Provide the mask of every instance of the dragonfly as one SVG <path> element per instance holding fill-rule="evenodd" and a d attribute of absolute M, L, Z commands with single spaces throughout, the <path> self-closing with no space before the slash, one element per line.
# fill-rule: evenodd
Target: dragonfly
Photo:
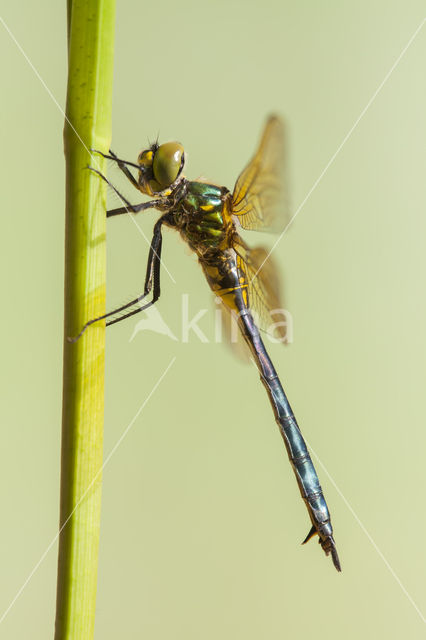
<path fill-rule="evenodd" d="M 306 506 L 312 526 L 302 545 L 316 535 L 325 555 L 330 555 L 337 571 L 341 571 L 329 512 L 314 465 L 290 404 L 262 339 L 260 330 L 267 328 L 273 311 L 280 308 L 277 273 L 265 248 L 249 248 L 239 233 L 240 227 L 249 230 L 276 230 L 283 227 L 287 198 L 284 176 L 286 159 L 284 122 L 278 115 L 268 117 L 256 153 L 237 179 L 232 193 L 225 187 L 201 181 L 189 181 L 183 174 L 186 157 L 183 146 L 179 142 L 154 143 L 140 153 L 136 163 L 123 160 L 110 150 L 109 154 L 95 151 L 105 158 L 114 161 L 137 191 L 153 199 L 134 205 L 116 189 L 101 172 L 91 167 L 120 197 L 125 205 L 105 212 L 108 218 L 130 213 L 134 214 L 153 208 L 162 213 L 154 225 L 148 259 L 143 294 L 137 298 L 106 314 L 88 321 L 73 341 L 77 340 L 91 324 L 104 320 L 109 326 L 153 306 L 160 298 L 160 275 L 163 227 L 175 228 L 196 255 L 211 289 L 235 319 L 257 367 L 268 396 L 293 469 L 302 498 Z M 137 170 L 137 177 L 132 173 L 131 168 Z"/>

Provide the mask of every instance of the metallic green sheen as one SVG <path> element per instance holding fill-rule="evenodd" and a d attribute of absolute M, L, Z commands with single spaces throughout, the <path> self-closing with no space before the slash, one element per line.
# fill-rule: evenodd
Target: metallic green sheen
<path fill-rule="evenodd" d="M 183 200 L 184 205 L 186 210 L 199 211 L 201 207 L 204 207 L 210 205 L 214 208 L 209 213 L 215 212 L 221 214 L 223 202 L 222 201 L 222 197 L 224 192 L 223 188 L 213 185 L 200 182 L 193 182 L 189 181 L 187 184 L 187 192 Z"/>
<path fill-rule="evenodd" d="M 226 188 L 200 182 L 194 182 L 188 181 L 186 191 L 179 202 L 179 207 L 177 212 L 177 217 L 182 220 L 181 227 L 192 247 L 201 243 L 207 246 L 214 246 L 219 244 L 223 236 L 223 217 L 222 213 L 224 204 L 224 197 L 228 192 Z"/>

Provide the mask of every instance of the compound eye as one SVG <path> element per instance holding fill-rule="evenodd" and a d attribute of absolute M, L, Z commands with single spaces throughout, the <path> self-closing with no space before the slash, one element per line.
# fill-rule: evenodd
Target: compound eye
<path fill-rule="evenodd" d="M 151 149 L 143 151 L 139 154 L 138 160 L 138 163 L 142 168 L 147 169 L 151 168 L 152 166 L 153 159 L 154 153 Z"/>
<path fill-rule="evenodd" d="M 154 178 L 161 185 L 162 189 L 169 187 L 178 177 L 183 168 L 184 160 L 184 150 L 182 145 L 177 142 L 168 142 L 159 146 L 155 153 L 152 165 Z"/>

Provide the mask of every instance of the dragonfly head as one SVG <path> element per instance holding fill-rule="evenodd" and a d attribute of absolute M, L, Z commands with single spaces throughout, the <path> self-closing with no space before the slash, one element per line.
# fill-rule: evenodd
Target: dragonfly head
<path fill-rule="evenodd" d="M 164 195 L 168 195 L 177 182 L 181 179 L 183 169 L 185 162 L 185 155 L 183 146 L 177 142 L 169 142 L 162 144 L 154 143 L 150 148 L 141 152 L 138 158 L 138 163 L 140 167 L 139 176 L 138 180 L 141 191 L 149 196 Z"/>

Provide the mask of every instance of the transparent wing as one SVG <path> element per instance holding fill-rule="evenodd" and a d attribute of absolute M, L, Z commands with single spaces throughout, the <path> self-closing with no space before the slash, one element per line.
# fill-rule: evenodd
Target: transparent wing
<path fill-rule="evenodd" d="M 280 292 L 280 283 L 278 273 L 273 260 L 266 249 L 262 247 L 250 249 L 244 242 L 241 237 L 235 234 L 233 242 L 233 247 L 236 253 L 237 268 L 248 286 L 247 306 L 251 311 L 257 326 L 282 342 L 287 343 L 290 338 L 288 328 L 289 316 L 282 303 Z"/>
<path fill-rule="evenodd" d="M 232 212 L 244 229 L 271 231 L 282 231 L 290 219 L 286 180 L 286 158 L 285 129 L 283 121 L 277 116 L 269 116 L 258 148 L 253 158 L 237 179 L 232 198 L 233 205 Z"/>

